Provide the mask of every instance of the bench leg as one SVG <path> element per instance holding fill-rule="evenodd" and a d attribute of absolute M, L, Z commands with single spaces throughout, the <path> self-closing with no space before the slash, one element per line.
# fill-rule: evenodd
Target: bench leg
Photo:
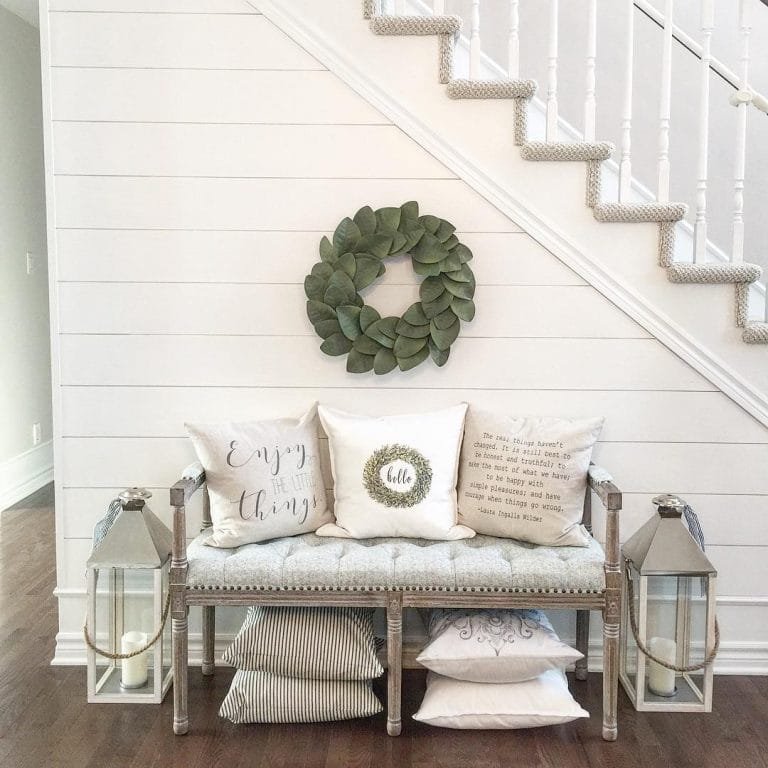
<path fill-rule="evenodd" d="M 583 654 L 583 658 L 576 661 L 575 666 L 575 679 L 582 681 L 587 680 L 588 668 L 588 653 L 590 614 L 590 610 L 578 610 L 576 622 L 576 649 Z"/>
<path fill-rule="evenodd" d="M 181 618 L 173 617 L 172 622 L 173 669 L 174 677 L 173 681 L 174 711 L 173 728 L 175 734 L 182 735 L 187 733 L 189 724 L 188 717 L 188 618 L 186 614 L 186 606 L 184 606 L 185 615 Z"/>
<path fill-rule="evenodd" d="M 604 611 L 603 618 L 603 720 L 602 736 L 605 741 L 615 741 L 617 737 L 617 709 L 618 687 L 619 657 L 619 622 L 621 598 L 619 593 L 608 597 Z"/>
<path fill-rule="evenodd" d="M 214 674 L 215 669 L 214 656 L 215 630 L 215 606 L 202 606 L 202 631 L 203 649 L 201 669 L 203 675 L 209 676 Z"/>
<path fill-rule="evenodd" d="M 388 673 L 387 725 L 387 731 L 390 736 L 398 736 L 402 730 L 401 713 L 402 651 L 402 595 L 397 592 L 389 592 L 387 600 L 387 651 Z"/>

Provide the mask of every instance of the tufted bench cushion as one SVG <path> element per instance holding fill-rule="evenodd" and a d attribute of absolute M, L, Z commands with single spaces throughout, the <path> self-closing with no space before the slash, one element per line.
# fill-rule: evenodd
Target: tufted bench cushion
<path fill-rule="evenodd" d="M 227 549 L 205 546 L 210 531 L 204 531 L 189 546 L 187 553 L 189 564 L 187 584 L 190 589 L 296 589 L 353 591 L 390 590 L 573 592 L 602 592 L 604 588 L 604 552 L 599 543 L 591 538 L 589 547 L 544 547 L 513 540 L 479 535 L 471 539 L 448 541 L 394 538 L 358 540 L 327 538 L 309 534 Z"/>

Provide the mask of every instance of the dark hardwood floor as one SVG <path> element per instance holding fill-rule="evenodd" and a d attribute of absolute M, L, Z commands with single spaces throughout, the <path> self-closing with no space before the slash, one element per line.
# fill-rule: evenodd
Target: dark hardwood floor
<path fill-rule="evenodd" d="M 600 739 L 601 677 L 593 674 L 586 683 L 571 682 L 575 696 L 593 717 L 564 726 L 509 732 L 454 731 L 427 727 L 410 719 L 423 694 L 424 673 L 405 672 L 404 733 L 398 738 L 387 737 L 383 715 L 363 721 L 291 726 L 234 726 L 219 718 L 217 712 L 233 672 L 220 668 L 214 678 L 203 678 L 197 669 L 190 674 L 191 733 L 175 738 L 171 729 L 172 695 L 161 705 L 86 705 L 84 668 L 50 667 L 57 624 L 54 554 L 54 520 L 52 490 L 47 488 L 0 515 L 0 767 L 5 768 L 205 768 L 247 766 L 251 768 L 369 767 L 465 768 L 469 766 L 531 768 L 768 768 L 768 678 L 717 677 L 714 712 L 710 715 L 636 714 L 625 696 L 620 692 L 619 741 L 610 745 Z"/>

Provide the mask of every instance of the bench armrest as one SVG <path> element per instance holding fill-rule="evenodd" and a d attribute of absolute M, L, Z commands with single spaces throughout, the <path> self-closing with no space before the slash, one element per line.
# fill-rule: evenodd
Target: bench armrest
<path fill-rule="evenodd" d="M 200 462 L 196 462 L 188 466 L 182 473 L 182 477 L 170 488 L 170 503 L 173 510 L 173 528 L 171 574 L 171 586 L 183 587 L 186 581 L 187 556 L 186 549 L 186 515 L 185 506 L 187 502 L 200 487 L 204 485 L 206 480 L 204 468 Z M 208 506 L 208 497 L 206 492 L 204 500 L 204 527 L 207 522 L 210 526 L 210 514 Z"/>
<path fill-rule="evenodd" d="M 598 495 L 606 511 L 605 556 L 606 607 L 604 613 L 604 621 L 618 632 L 618 625 L 620 610 L 621 583 L 620 554 L 619 513 L 622 507 L 622 494 L 607 471 L 593 464 L 588 469 L 588 479 L 589 489 Z"/>
<path fill-rule="evenodd" d="M 198 488 L 202 486 L 205 481 L 205 472 L 201 462 L 195 462 L 187 467 L 182 473 L 181 478 L 170 488 L 170 503 L 172 507 L 177 507 L 184 506 Z"/>
<path fill-rule="evenodd" d="M 604 469 L 594 464 L 591 464 L 588 471 L 588 480 L 590 488 L 597 494 L 605 508 L 610 511 L 619 511 L 622 507 L 622 493 L 619 489 L 613 482 L 612 476 Z"/>

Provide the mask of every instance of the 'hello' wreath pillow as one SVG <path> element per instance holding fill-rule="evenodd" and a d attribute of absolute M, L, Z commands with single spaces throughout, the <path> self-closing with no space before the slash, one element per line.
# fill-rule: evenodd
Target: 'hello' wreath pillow
<path fill-rule="evenodd" d="M 213 532 L 205 543 L 215 547 L 230 548 L 284 536 L 290 536 L 311 532 L 334 518 L 328 509 L 320 462 L 315 406 L 301 418 L 218 424 L 185 424 L 205 473 L 210 498 Z"/>
<path fill-rule="evenodd" d="M 459 522 L 472 528 L 478 533 L 520 540 L 548 546 L 588 546 L 590 536 L 581 524 L 588 469 L 593 449 L 603 425 L 604 418 L 573 420 L 550 417 L 503 416 L 472 408 L 467 416 L 460 466 L 458 493 L 459 503 Z"/>
<path fill-rule="evenodd" d="M 329 439 L 334 484 L 336 525 L 324 525 L 316 533 L 320 536 L 337 536 L 350 538 L 405 537 L 445 540 L 468 538 L 475 534 L 471 529 L 457 524 L 456 485 L 458 462 L 466 408 L 466 403 L 446 409 L 427 413 L 381 417 L 359 416 L 320 406 L 319 415 Z"/>

